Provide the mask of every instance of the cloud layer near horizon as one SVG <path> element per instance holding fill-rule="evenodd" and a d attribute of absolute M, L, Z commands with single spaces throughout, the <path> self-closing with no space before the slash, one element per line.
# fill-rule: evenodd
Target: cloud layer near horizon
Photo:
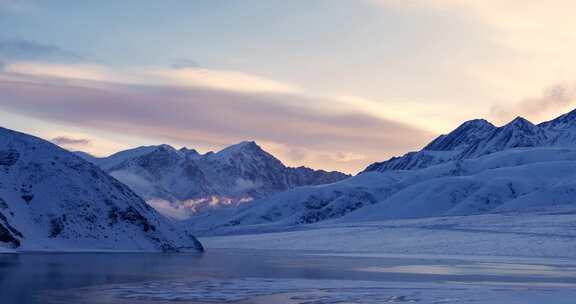
<path fill-rule="evenodd" d="M 62 136 L 58 136 L 50 140 L 54 143 L 61 146 L 75 148 L 86 148 L 86 147 L 91 145 L 91 141 L 89 139 L 83 138 L 75 138 L 63 135 Z"/>
<path fill-rule="evenodd" d="M 261 92 L 226 89 L 213 85 L 193 85 L 183 86 L 177 82 L 172 86 L 163 83 L 159 85 L 127 83 L 121 81 L 107 82 L 102 77 L 95 80 L 78 79 L 39 75 L 4 73 L 0 78 L 0 109 L 11 113 L 93 129 L 171 141 L 191 146 L 199 142 L 217 148 L 244 140 L 255 140 L 290 164 L 299 164 L 353 172 L 360 170 L 369 163 L 418 147 L 434 136 L 429 133 L 408 125 L 372 115 L 364 111 L 328 98 L 315 97 L 289 92 L 270 92 L 267 87 L 270 82 L 262 81 L 264 88 Z"/>
<path fill-rule="evenodd" d="M 496 122 L 501 124 L 506 123 L 518 116 L 523 116 L 534 121 L 539 122 L 551 119 L 561 113 L 570 112 L 576 103 L 576 86 L 565 84 L 558 84 L 543 90 L 541 96 L 526 98 L 514 104 L 502 105 L 495 105 L 491 108 L 490 115 Z"/>

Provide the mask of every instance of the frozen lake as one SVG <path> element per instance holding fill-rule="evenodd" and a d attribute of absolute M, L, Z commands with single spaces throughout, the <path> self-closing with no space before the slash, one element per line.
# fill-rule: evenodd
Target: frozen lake
<path fill-rule="evenodd" d="M 553 303 L 573 303 L 576 296 L 576 261 L 569 259 L 503 258 L 386 255 L 345 253 L 341 254 L 305 251 L 227 250 L 222 249 L 200 254 L 179 255 L 171 254 L 111 254 L 107 253 L 57 254 L 0 254 L 0 304 L 61 303 L 280 303 L 325 304 L 348 303 Z"/>

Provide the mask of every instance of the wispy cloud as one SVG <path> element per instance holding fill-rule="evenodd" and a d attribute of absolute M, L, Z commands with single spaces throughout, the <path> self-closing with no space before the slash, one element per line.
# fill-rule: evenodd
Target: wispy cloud
<path fill-rule="evenodd" d="M 190 208 L 186 208 L 183 204 L 173 204 L 166 200 L 158 199 L 151 199 L 146 202 L 159 212 L 164 215 L 177 220 L 182 220 L 190 217 L 193 212 Z"/>
<path fill-rule="evenodd" d="M 92 143 L 90 139 L 82 138 L 74 138 L 67 136 L 59 136 L 52 139 L 50 140 L 54 143 L 61 146 L 66 147 L 80 148 L 84 148 L 91 145 Z"/>
<path fill-rule="evenodd" d="M 396 0 L 366 0 L 385 10 L 396 9 L 413 14 L 422 13 L 431 14 L 449 22 L 455 31 L 462 30 L 466 35 L 456 40 L 450 37 L 451 29 L 437 32 L 441 34 L 432 47 L 439 45 L 444 41 L 450 41 L 454 43 L 450 48 L 444 48 L 438 57 L 449 59 L 449 71 L 459 71 L 470 79 L 470 89 L 460 102 L 466 102 L 466 107 L 471 106 L 498 104 L 491 109 L 487 108 L 475 111 L 490 112 L 491 117 L 500 122 L 505 122 L 517 115 L 525 116 L 536 121 L 555 116 L 566 110 L 572 104 L 574 88 L 569 85 L 554 86 L 558 83 L 573 83 L 576 79 L 576 35 L 566 29 L 576 27 L 576 20 L 572 13 L 576 8 L 576 2 L 569 0 L 534 1 L 516 0 L 497 1 L 483 0 L 420 0 L 416 1 Z M 448 82 L 461 93 L 465 84 L 462 77 L 454 78 Z M 465 57 L 459 58 L 462 50 L 470 51 Z M 475 45 L 469 42 L 476 38 L 482 43 Z M 544 93 L 540 93 L 541 88 L 549 87 Z M 530 99 L 525 96 L 536 96 Z"/>
<path fill-rule="evenodd" d="M 0 60 L 7 62 L 17 60 L 55 59 L 66 60 L 79 60 L 83 58 L 79 55 L 63 49 L 57 46 L 24 39 L 5 39 L 0 41 Z"/>
<path fill-rule="evenodd" d="M 81 81 L 71 81 L 75 72 L 61 70 L 46 77 L 47 73 L 30 72 L 28 77 L 14 74 L 25 70 L 7 69 L 12 72 L 4 74 L 4 79 L 0 78 L 0 89 L 2 93 L 0 108 L 6 111 L 52 121 L 57 121 L 78 126 L 120 133 L 157 138 L 188 144 L 199 142 L 208 143 L 215 147 L 220 147 L 243 140 L 250 139 L 281 148 L 277 149 L 281 157 L 304 158 L 309 166 L 333 168 L 353 172 L 374 161 L 418 147 L 434 136 L 413 126 L 373 115 L 358 108 L 334 99 L 309 96 L 295 92 L 249 91 L 223 85 L 208 84 L 201 86 L 166 85 L 162 82 L 146 84 L 120 83 L 129 77 L 120 74 L 114 83 L 102 81 L 110 78 L 106 73 L 91 75 L 95 70 L 78 71 L 78 75 L 89 75 Z M 67 81 L 58 81 L 54 76 L 68 76 Z M 229 80 L 223 77 L 223 84 Z"/>
<path fill-rule="evenodd" d="M 245 92 L 265 92 L 284 93 L 300 91 L 296 86 L 254 75 L 235 71 L 213 70 L 198 68 L 184 67 L 177 69 L 150 67 L 119 68 L 115 69 L 100 65 L 88 64 L 53 64 L 24 62 L 5 65 L 5 71 L 15 74 L 62 78 L 72 80 L 85 80 L 138 85 L 157 85 L 191 87 L 200 87 Z"/>
<path fill-rule="evenodd" d="M 201 66 L 195 61 L 190 59 L 184 58 L 176 60 L 171 64 L 172 69 L 177 69 L 196 68 L 198 68 Z"/>
<path fill-rule="evenodd" d="M 491 116 L 499 123 L 503 123 L 509 121 L 517 116 L 524 116 L 534 121 L 540 121 L 557 115 L 567 111 L 576 104 L 576 87 L 564 84 L 560 84 L 550 87 L 544 90 L 541 96 L 537 97 L 526 98 L 517 103 L 509 105 L 494 105 L 490 111 Z"/>

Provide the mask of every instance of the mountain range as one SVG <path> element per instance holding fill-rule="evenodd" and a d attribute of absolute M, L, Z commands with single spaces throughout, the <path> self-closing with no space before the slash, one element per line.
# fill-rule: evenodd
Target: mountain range
<path fill-rule="evenodd" d="M 0 129 L 0 249 L 10 247 L 22 250 L 142 250 L 163 251 L 202 250 L 201 244 L 190 234 L 232 234 L 292 229 L 297 226 L 328 222 L 334 224 L 411 218 L 492 213 L 516 213 L 539 209 L 560 208 L 576 205 L 576 110 L 549 121 L 536 124 L 519 117 L 499 128 L 480 118 L 466 122 L 448 134 L 440 136 L 418 151 L 371 165 L 354 177 L 337 172 L 288 167 L 253 142 L 243 142 L 216 152 L 201 154 L 191 148 L 176 149 L 167 145 L 141 147 L 120 152 L 104 158 L 97 158 L 82 152 L 72 153 L 39 138 L 6 129 Z M 178 222 L 161 215 L 153 206 L 164 212 L 157 200 L 168 202 L 172 207 L 183 208 L 189 213 Z"/>
<path fill-rule="evenodd" d="M 152 205 L 160 206 L 158 202 L 165 202 L 178 209 L 191 214 L 223 206 L 235 206 L 276 193 L 302 186 L 333 183 L 351 176 L 338 172 L 330 172 L 302 167 L 294 168 L 285 166 L 282 162 L 264 150 L 253 141 L 246 141 L 228 147 L 218 152 L 199 153 L 195 150 L 186 148 L 176 149 L 168 145 L 146 146 L 119 152 L 108 157 L 98 158 L 82 152 L 75 152 L 80 156 L 93 163 L 129 187 Z"/>
<path fill-rule="evenodd" d="M 424 168 L 444 162 L 478 157 L 509 149 L 524 147 L 563 147 L 576 145 L 576 110 L 552 120 L 538 124 L 534 124 L 520 116 L 505 125 L 498 127 L 483 119 L 470 120 L 461 125 L 449 134 L 439 136 L 420 151 L 408 153 L 401 157 L 395 157 L 386 161 L 372 164 L 366 168 L 364 172 L 375 171 L 382 172 L 390 170 L 407 170 Z"/>
<path fill-rule="evenodd" d="M 357 176 L 327 185 L 302 187 L 279 193 L 238 208 L 234 213 L 214 214 L 190 219 L 189 227 L 202 234 L 220 234 L 274 230 L 283 230 L 287 227 L 328 221 L 334 223 L 454 215 L 467 215 L 497 212 L 520 212 L 540 208 L 559 208 L 576 203 L 576 110 L 550 121 L 534 124 L 523 118 L 518 118 L 499 128 L 485 120 L 478 119 L 465 122 L 449 134 L 439 136 L 421 150 L 370 165 Z"/>

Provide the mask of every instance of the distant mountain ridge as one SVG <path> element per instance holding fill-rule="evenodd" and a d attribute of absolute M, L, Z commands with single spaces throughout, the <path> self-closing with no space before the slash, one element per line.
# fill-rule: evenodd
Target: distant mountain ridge
<path fill-rule="evenodd" d="M 6 129 L 0 127 L 0 247 L 10 247 L 18 250 L 85 251 L 97 250 L 128 251 L 175 251 L 188 250 L 201 251 L 202 247 L 196 239 L 157 212 L 126 186 L 116 180 L 92 164 L 51 143 L 36 137 Z"/>
<path fill-rule="evenodd" d="M 410 152 L 400 157 L 394 157 L 386 161 L 374 163 L 367 167 L 363 172 L 377 171 L 382 172 L 390 170 L 409 170 L 423 168 L 449 161 L 473 158 L 513 148 L 526 147 L 576 147 L 576 109 L 555 119 L 545 122 L 536 125 L 522 117 L 517 117 L 506 125 L 498 127 L 483 119 L 478 119 L 467 121 L 448 134 L 439 136 L 421 150 L 416 152 Z"/>
<path fill-rule="evenodd" d="M 420 151 L 411 153 L 369 166 L 365 171 L 351 178 L 327 185 L 302 187 L 275 194 L 240 208 L 232 213 L 214 213 L 190 219 L 188 226 L 199 234 L 223 234 L 256 233 L 267 231 L 282 231 L 294 226 L 326 222 L 330 224 L 441 216 L 482 214 L 496 212 L 519 213 L 542 209 L 575 211 L 576 205 L 576 110 L 552 120 L 535 125 L 523 118 L 517 118 L 502 127 L 497 127 L 485 120 L 478 119 L 465 122 L 449 134 L 439 136 Z"/>
<path fill-rule="evenodd" d="M 330 172 L 302 167 L 293 168 L 285 166 L 282 162 L 264 150 L 253 141 L 246 141 L 228 147 L 218 152 L 199 153 L 193 149 L 183 148 L 179 150 L 167 145 L 140 147 L 120 152 L 104 158 L 95 158 L 80 152 L 76 154 L 99 166 L 104 170 L 128 186 L 147 200 L 165 200 L 178 208 L 184 205 L 192 212 L 223 205 L 232 205 L 265 197 L 269 195 L 302 186 L 326 184 L 339 181 L 351 176 L 338 172 Z"/>

